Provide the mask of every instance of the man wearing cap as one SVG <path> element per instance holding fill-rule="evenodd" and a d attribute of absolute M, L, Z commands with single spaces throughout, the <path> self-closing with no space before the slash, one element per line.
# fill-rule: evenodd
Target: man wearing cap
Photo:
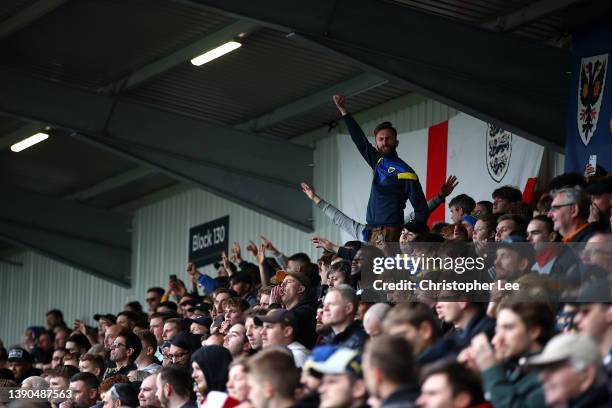
<path fill-rule="evenodd" d="M 316 301 L 312 298 L 311 291 L 311 284 L 307 276 L 299 272 L 287 272 L 280 287 L 272 289 L 271 303 L 276 303 L 279 296 L 286 309 L 293 312 L 297 321 L 297 327 L 294 335 L 296 340 L 302 344 L 308 349 L 312 349 L 316 341 Z"/>
<path fill-rule="evenodd" d="M 563 333 L 552 338 L 546 346 L 541 354 L 527 359 L 525 363 L 527 367 L 537 370 L 544 389 L 546 403 L 551 407 L 586 408 L 610 407 L 611 401 L 607 386 L 607 375 L 602 365 L 599 350 L 596 343 L 588 337 L 574 333 Z"/>
<path fill-rule="evenodd" d="M 20 347 L 10 348 L 8 352 L 8 367 L 13 373 L 16 383 L 20 386 L 22 381 L 31 376 L 37 376 L 41 375 L 42 371 L 32 367 L 33 360 L 30 354 L 24 349 Z"/>
<path fill-rule="evenodd" d="M 362 350 L 368 336 L 367 336 L 360 321 L 354 319 L 357 311 L 358 299 L 355 291 L 350 285 L 342 284 L 329 289 L 324 300 L 323 317 L 322 315 L 323 324 L 328 325 L 333 331 L 323 340 L 327 344 Z"/>
<path fill-rule="evenodd" d="M 189 367 L 191 356 L 191 354 L 201 346 L 200 341 L 200 336 L 192 334 L 193 333 L 180 332 L 170 340 L 171 345 L 170 346 L 168 357 L 173 365 L 178 365 L 186 367 Z"/>
<path fill-rule="evenodd" d="M 277 309 L 269 311 L 265 316 L 255 316 L 255 323 L 263 325 L 262 338 L 262 345 L 264 349 L 273 346 L 285 346 L 290 350 L 293 355 L 296 367 L 301 368 L 309 355 L 309 351 L 302 344 L 295 340 L 294 334 L 297 326 L 297 321 L 294 313 L 285 309 Z"/>
<path fill-rule="evenodd" d="M 319 385 L 320 403 L 319 408 L 357 408 L 366 406 L 367 390 L 363 377 L 361 361 L 361 356 L 358 351 L 346 348 L 338 348 L 334 347 L 335 350 L 323 361 L 312 363 L 311 369 L 324 375 L 320 387 Z"/>
<path fill-rule="evenodd" d="M 612 176 L 609 175 L 593 182 L 587 187 L 586 191 L 590 195 L 591 199 L 589 222 L 597 223 L 601 231 L 606 232 L 611 232 L 610 218 L 612 215 Z"/>
<path fill-rule="evenodd" d="M 510 235 L 498 244 L 496 251 L 495 268 L 495 279 L 502 280 L 507 282 L 514 281 L 529 271 L 530 266 L 533 264 L 533 250 L 532 246 L 528 244 L 525 238 L 519 235 Z"/>
<path fill-rule="evenodd" d="M 190 328 L 190 332 L 194 334 L 199 334 L 197 335 L 205 336 L 209 334 L 210 330 L 209 331 L 212 321 L 209 317 L 201 316 L 195 316 L 189 320 L 191 323 Z"/>

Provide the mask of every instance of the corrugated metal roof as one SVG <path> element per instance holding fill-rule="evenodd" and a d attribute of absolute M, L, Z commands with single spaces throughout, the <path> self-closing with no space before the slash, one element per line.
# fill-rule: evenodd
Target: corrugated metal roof
<path fill-rule="evenodd" d="M 163 0 L 79 0 L 70 2 L 0 42 L 1 61 L 3 65 L 19 69 L 41 77 L 67 82 L 74 86 L 90 88 L 97 88 L 119 79 L 131 72 L 163 57 L 203 37 L 233 19 L 185 5 Z"/>
<path fill-rule="evenodd" d="M 0 24 L 17 13 L 25 9 L 38 1 L 36 0 L 4 0 L 0 2 Z"/>
<path fill-rule="evenodd" d="M 478 25 L 494 20 L 499 17 L 505 16 L 536 2 L 538 0 L 472 0 L 468 1 L 462 0 L 392 0 L 395 2 L 414 9 L 456 20 Z M 519 28 L 514 33 L 530 38 L 545 41 L 558 36 L 563 32 L 563 12 L 553 16 L 543 18 Z"/>
<path fill-rule="evenodd" d="M 319 127 L 327 125 L 338 120 L 338 112 L 330 99 L 329 104 L 316 110 L 290 120 L 285 121 L 272 128 L 264 130 L 265 133 L 282 137 L 287 139 L 291 139 Z M 364 92 L 355 97 L 350 99 L 350 107 L 351 111 L 356 113 L 408 93 L 407 89 L 391 84 L 384 85 Z"/>
<path fill-rule="evenodd" d="M 343 62 L 339 62 L 305 47 L 285 37 L 283 33 L 267 29 L 262 29 L 243 39 L 241 48 L 221 58 L 199 67 L 195 67 L 187 61 L 179 67 L 165 73 L 126 93 L 129 98 L 165 109 L 194 115 L 215 123 L 228 124 L 236 124 L 266 113 L 276 108 L 356 75 L 360 71 Z"/>

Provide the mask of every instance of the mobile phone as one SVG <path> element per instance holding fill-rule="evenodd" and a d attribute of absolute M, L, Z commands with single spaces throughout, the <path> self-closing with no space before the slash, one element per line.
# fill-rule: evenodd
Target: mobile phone
<path fill-rule="evenodd" d="M 596 171 L 597 161 L 597 155 L 593 155 L 595 154 L 589 156 L 589 163 L 593 169 L 591 175 L 594 175 Z"/>
<path fill-rule="evenodd" d="M 171 275 L 170 276 L 170 281 L 175 282 L 178 280 L 177 275 L 173 274 Z"/>

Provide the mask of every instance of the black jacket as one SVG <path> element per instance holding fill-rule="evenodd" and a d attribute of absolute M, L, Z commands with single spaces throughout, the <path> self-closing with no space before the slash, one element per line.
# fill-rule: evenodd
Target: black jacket
<path fill-rule="evenodd" d="M 612 405 L 612 401 L 609 393 L 607 388 L 607 384 L 597 387 L 592 388 L 583 394 L 573 401 L 570 401 L 568 408 L 608 408 Z"/>
<path fill-rule="evenodd" d="M 311 349 L 314 347 L 317 337 L 316 330 L 316 318 L 317 304 L 315 300 L 305 299 L 289 310 L 291 311 L 296 315 L 297 325 L 295 336 L 295 340 L 303 344 L 306 348 Z"/>
<path fill-rule="evenodd" d="M 332 332 L 324 338 L 323 343 L 325 344 L 359 350 L 362 350 L 368 338 L 368 336 L 363 327 L 361 321 L 355 320 L 342 332 L 336 334 Z"/>
<path fill-rule="evenodd" d="M 412 408 L 417 406 L 415 402 L 419 395 L 420 391 L 417 386 L 407 386 L 401 388 L 397 390 L 387 397 L 380 408 Z"/>

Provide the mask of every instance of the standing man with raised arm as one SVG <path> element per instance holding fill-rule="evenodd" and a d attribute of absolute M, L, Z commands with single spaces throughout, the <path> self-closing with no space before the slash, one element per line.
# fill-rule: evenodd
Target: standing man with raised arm
<path fill-rule="evenodd" d="M 353 141 L 362 156 L 374 171 L 372 185 L 367 210 L 366 221 L 370 230 L 369 242 L 398 242 L 404 222 L 404 210 L 408 199 L 414 208 L 415 220 L 425 222 L 429 214 L 427 202 L 418 178 L 413 169 L 398 157 L 396 149 L 398 145 L 397 132 L 390 122 L 384 122 L 378 125 L 374 131 L 376 147 L 372 146 L 367 139 L 363 131 L 352 116 L 347 111 L 344 104 L 344 97 L 340 95 L 334 95 L 333 99 L 344 120 Z"/>

